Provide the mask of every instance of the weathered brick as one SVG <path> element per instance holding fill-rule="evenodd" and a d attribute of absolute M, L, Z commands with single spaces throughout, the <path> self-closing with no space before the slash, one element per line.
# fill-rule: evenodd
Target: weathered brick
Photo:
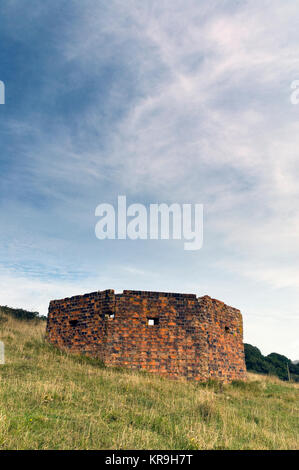
<path fill-rule="evenodd" d="M 246 375 L 244 356 L 242 317 L 240 311 L 208 296 L 198 298 L 193 294 L 180 294 L 157 292 L 125 291 L 121 294 L 115 294 L 113 290 L 106 290 L 50 302 L 47 326 L 47 339 L 60 348 L 101 358 L 107 366 L 122 366 L 146 370 L 175 378 L 184 377 L 188 379 L 204 381 L 213 378 L 226 382 L 235 379 L 245 379 Z M 148 324 L 148 319 L 156 319 L 159 323 L 152 325 Z"/>

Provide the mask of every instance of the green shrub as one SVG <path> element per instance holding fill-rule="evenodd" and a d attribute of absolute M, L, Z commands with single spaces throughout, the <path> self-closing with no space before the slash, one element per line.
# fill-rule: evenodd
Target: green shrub
<path fill-rule="evenodd" d="M 48 318 L 46 316 L 42 316 L 37 312 L 28 311 L 20 308 L 11 308 L 7 306 L 0 306 L 0 314 L 8 315 L 13 317 L 19 320 L 40 320 L 44 321 Z"/>
<path fill-rule="evenodd" d="M 258 348 L 246 343 L 244 344 L 245 354 L 245 359 L 247 370 L 250 371 L 263 374 L 274 375 L 278 377 L 282 380 L 289 380 L 288 369 L 290 374 L 290 378 L 294 381 L 299 382 L 299 364 L 293 364 L 290 359 L 285 356 L 281 355 L 277 353 L 272 353 L 267 356 L 263 356 Z"/>

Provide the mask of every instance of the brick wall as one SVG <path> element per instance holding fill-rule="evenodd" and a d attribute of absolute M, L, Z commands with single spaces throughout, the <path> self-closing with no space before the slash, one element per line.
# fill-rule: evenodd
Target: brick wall
<path fill-rule="evenodd" d="M 50 302 L 47 326 L 47 339 L 62 349 L 67 349 L 76 353 L 84 353 L 101 358 L 107 366 L 122 366 L 139 369 L 172 377 L 184 377 L 188 379 L 201 380 L 215 378 L 225 381 L 245 378 L 244 351 L 242 337 L 242 317 L 240 311 L 207 296 L 198 299 L 192 294 L 178 294 L 158 292 L 125 291 L 121 294 L 114 294 L 113 289 Z"/>

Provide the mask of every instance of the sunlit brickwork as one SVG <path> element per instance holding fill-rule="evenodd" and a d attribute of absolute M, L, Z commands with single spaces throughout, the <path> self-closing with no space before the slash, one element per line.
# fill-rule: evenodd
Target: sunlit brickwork
<path fill-rule="evenodd" d="M 100 358 L 106 366 L 118 366 L 144 370 L 173 378 L 185 377 L 192 380 L 205 381 L 211 378 L 227 382 L 236 379 L 246 379 L 246 370 L 244 356 L 242 318 L 240 311 L 208 296 L 199 297 L 195 295 L 157 292 L 131 291 L 115 294 L 113 290 L 106 290 L 50 302 L 47 326 L 47 339 L 61 349 Z"/>

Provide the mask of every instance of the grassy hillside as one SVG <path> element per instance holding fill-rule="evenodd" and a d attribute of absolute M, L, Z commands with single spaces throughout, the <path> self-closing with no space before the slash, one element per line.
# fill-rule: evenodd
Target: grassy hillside
<path fill-rule="evenodd" d="M 60 352 L 44 342 L 45 322 L 33 320 L 21 320 L 2 314 L 0 321 L 0 338 L 6 345 L 6 364 L 0 367 L 0 449 L 298 449 L 299 421 L 299 385 L 281 382 L 277 379 L 250 374 L 247 384 L 238 382 L 224 386 L 214 383 L 206 385 L 173 381 L 141 373 L 104 368 L 99 362 L 76 356 L 71 356 Z"/>

